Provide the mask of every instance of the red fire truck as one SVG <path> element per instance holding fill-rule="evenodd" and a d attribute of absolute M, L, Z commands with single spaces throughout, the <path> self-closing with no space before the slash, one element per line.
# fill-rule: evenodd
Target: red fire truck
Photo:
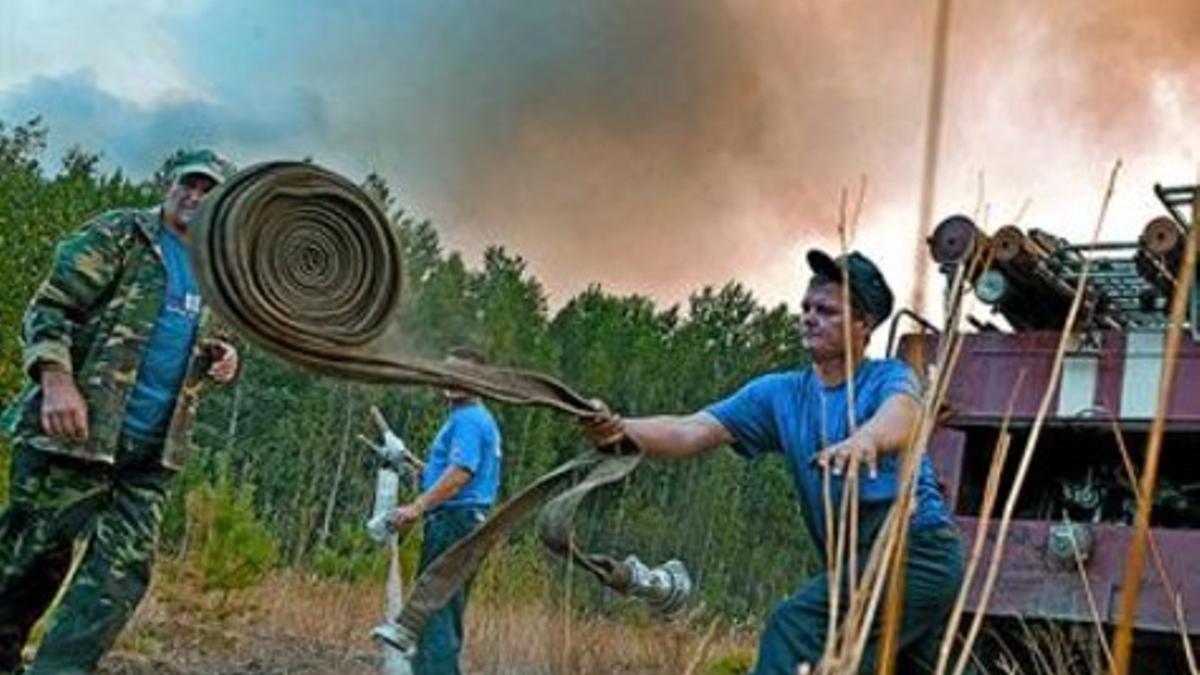
<path fill-rule="evenodd" d="M 1011 490 L 1018 461 L 1047 387 L 1054 387 L 1053 399 L 1013 516 L 996 588 L 985 611 L 991 624 L 1006 628 L 1006 635 L 1028 640 L 1031 621 L 1063 627 L 1063 635 L 1096 635 L 1093 611 L 1109 628 L 1118 621 L 1123 579 L 1138 504 L 1114 428 L 1114 420 L 1134 465 L 1140 473 L 1149 429 L 1157 410 L 1170 301 L 1186 247 L 1197 186 L 1154 187 L 1167 215 L 1150 220 L 1137 241 L 1076 245 L 1044 231 L 1007 226 L 988 236 L 964 215 L 943 220 L 928 241 L 932 256 L 950 280 L 974 259 L 985 260 L 969 274 L 967 287 L 993 315 L 969 318 L 977 330 L 966 335 L 929 450 L 966 540 L 974 539 L 992 457 L 1010 399 L 1014 404 L 1010 425 L 1012 441 L 1002 476 L 987 547 L 995 541 L 999 511 Z M 1155 557 L 1148 554 L 1136 616 L 1137 646 L 1155 654 L 1154 661 L 1135 661 L 1133 672 L 1186 672 L 1174 591 L 1179 594 L 1189 634 L 1200 634 L 1200 391 L 1200 295 L 1192 278 L 1187 323 L 1169 403 L 1150 527 L 1168 583 L 1165 587 Z M 919 369 L 927 368 L 943 336 L 911 313 L 901 312 L 924 327 L 903 337 L 895 348 Z M 1074 326 L 1059 382 L 1050 382 L 1053 359 L 1085 259 L 1090 265 L 1081 314 Z M 977 611 L 981 572 L 976 579 L 970 607 Z"/>

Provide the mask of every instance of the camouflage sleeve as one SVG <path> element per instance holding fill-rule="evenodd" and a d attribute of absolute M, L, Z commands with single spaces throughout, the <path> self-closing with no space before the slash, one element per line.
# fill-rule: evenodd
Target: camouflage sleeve
<path fill-rule="evenodd" d="M 48 276 L 35 293 L 25 313 L 23 323 L 23 367 L 32 379 L 38 378 L 37 368 L 40 363 L 55 363 L 71 371 L 72 367 L 70 352 L 73 337 L 79 324 L 84 321 L 113 284 L 123 263 L 122 219 L 119 213 L 109 213 L 92 220 L 58 244 Z"/>

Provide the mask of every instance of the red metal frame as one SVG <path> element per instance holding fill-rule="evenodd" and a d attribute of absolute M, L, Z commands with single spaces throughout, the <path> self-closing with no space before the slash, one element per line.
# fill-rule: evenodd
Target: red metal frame
<path fill-rule="evenodd" d="M 966 334 L 960 360 L 952 378 L 940 425 L 931 439 L 929 452 L 967 542 L 974 538 L 978 520 L 960 507 L 965 468 L 970 453 L 992 451 L 992 447 L 969 447 L 972 429 L 998 429 L 1020 373 L 1025 372 L 1011 424 L 1017 429 L 1031 426 L 1049 378 L 1059 334 L 1052 332 Z M 1062 520 L 1013 520 L 997 586 L 987 610 L 988 615 L 1032 617 L 1088 622 L 1092 619 L 1078 569 L 1048 554 L 1050 530 Z M 1096 335 L 1092 343 L 1070 350 L 1073 357 L 1088 360 L 1086 377 L 1057 385 L 1047 426 L 1062 429 L 1085 428 L 1092 434 L 1111 425 L 1110 413 L 1118 416 L 1123 430 L 1146 429 L 1147 417 L 1121 417 L 1121 412 L 1134 406 L 1121 398 L 1153 394 L 1126 384 L 1126 360 L 1131 358 L 1127 333 L 1113 332 Z M 1118 522 L 1085 523 L 1093 542 L 1085 564 L 1088 582 L 1102 620 L 1116 622 L 1123 570 L 1134 528 Z M 1195 617 L 1190 633 L 1200 634 L 1200 529 L 1155 527 L 1151 532 L 1163 557 L 1169 581 L 1182 596 L 1186 616 Z M 1200 381 L 1200 345 L 1186 339 L 1177 366 L 1176 386 L 1166 413 L 1169 433 L 1193 435 L 1200 445 L 1200 402 L 1195 383 Z M 1172 600 L 1165 591 L 1152 560 L 1146 566 L 1136 620 L 1138 629 L 1177 632 Z M 937 336 L 905 335 L 899 346 L 899 354 L 921 372 L 936 352 Z M 1064 409 L 1063 388 L 1083 388 L 1070 393 L 1072 405 L 1090 400 L 1092 405 L 1073 412 Z M 1003 498 L 1001 494 L 988 535 L 994 538 Z M 1035 452 L 1053 452 L 1044 438 Z M 1009 458 L 1024 449 L 1014 443 Z M 978 578 L 972 593 L 979 593 Z M 984 561 L 992 548 L 989 540 Z"/>

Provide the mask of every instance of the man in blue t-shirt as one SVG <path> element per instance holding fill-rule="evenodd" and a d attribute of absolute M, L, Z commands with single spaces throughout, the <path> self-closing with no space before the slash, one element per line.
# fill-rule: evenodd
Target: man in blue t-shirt
<path fill-rule="evenodd" d="M 920 418 L 921 389 L 911 370 L 901 361 L 865 359 L 868 337 L 891 313 L 894 300 L 890 288 L 874 263 L 856 251 L 837 261 L 819 250 L 810 250 L 807 256 L 813 275 L 802 302 L 803 336 L 812 358 L 811 368 L 765 375 L 754 379 L 732 395 L 693 414 L 625 419 L 609 414 L 584 423 L 586 431 L 601 446 L 626 438 L 653 457 L 686 458 L 727 443 L 748 459 L 769 453 L 783 454 L 792 475 L 805 524 L 822 551 L 828 538 L 822 478 L 827 467 L 831 476 L 833 520 L 836 526 L 844 475 L 850 463 L 862 463 L 859 497 L 858 560 L 860 569 L 896 495 L 901 454 Z M 905 598 L 899 636 L 899 672 L 932 672 L 945 619 L 961 583 L 963 569 L 962 546 L 943 501 L 929 458 L 921 459 L 905 567 Z M 828 610 L 828 576 L 823 572 L 774 609 L 763 628 L 755 675 L 794 675 L 800 663 L 815 666 L 824 651 Z M 875 672 L 875 639 L 869 641 L 860 672 Z M 849 327 L 845 326 L 844 289 L 850 298 Z M 847 387 L 847 372 L 852 372 L 853 387 Z M 843 587 L 841 606 L 844 612 L 847 597 Z M 853 400 L 853 422 L 848 407 Z"/>
<path fill-rule="evenodd" d="M 418 573 L 422 572 L 446 549 L 472 532 L 485 518 L 499 491 L 502 452 L 500 432 L 493 416 L 477 397 L 459 390 L 447 389 L 443 393 L 450 406 L 449 415 L 429 448 L 421 478 L 421 494 L 410 503 L 397 509 L 391 520 L 397 529 L 406 528 L 424 515 L 423 539 Z M 430 616 L 421 635 L 413 664 L 415 675 L 456 675 L 460 672 L 459 657 L 464 636 L 463 618 L 470 588 L 469 581 L 448 603 Z M 473 349 L 459 347 L 451 350 L 447 358 L 447 364 L 463 363 L 485 365 L 484 357 Z"/>

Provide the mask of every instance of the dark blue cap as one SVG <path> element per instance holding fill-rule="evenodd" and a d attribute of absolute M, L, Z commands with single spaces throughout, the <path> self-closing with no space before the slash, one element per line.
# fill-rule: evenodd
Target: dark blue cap
<path fill-rule="evenodd" d="M 892 312 L 894 304 L 894 295 L 880 270 L 869 258 L 856 250 L 835 259 L 819 249 L 810 249 L 806 256 L 808 264 L 815 274 L 841 282 L 843 282 L 843 268 L 849 276 L 849 288 L 852 300 L 857 309 L 870 316 L 872 329 L 884 322 Z"/>

